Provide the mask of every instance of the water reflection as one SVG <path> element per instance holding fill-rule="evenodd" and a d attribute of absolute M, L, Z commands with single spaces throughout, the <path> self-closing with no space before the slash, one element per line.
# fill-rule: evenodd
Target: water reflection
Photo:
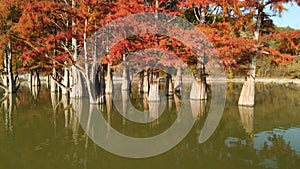
<path fill-rule="evenodd" d="M 211 102 L 191 101 L 183 97 L 179 98 L 175 95 L 173 99 L 167 101 L 167 105 L 163 113 L 158 117 L 157 109 L 161 103 L 149 103 L 144 95 L 135 96 L 128 93 L 120 93 L 120 102 L 124 104 L 124 110 L 130 111 L 125 103 L 130 103 L 140 110 L 147 112 L 147 118 L 154 118 L 154 122 L 138 125 L 120 115 L 114 105 L 119 103 L 112 101 L 112 97 L 106 96 L 106 105 L 95 105 L 86 108 L 82 99 L 70 99 L 59 94 L 51 93 L 42 87 L 36 99 L 27 99 L 32 94 L 29 88 L 22 88 L 18 95 L 11 95 L 1 100 L 0 123 L 0 157 L 1 167 L 9 169 L 22 168 L 36 169 L 41 168 L 49 169 L 56 168 L 88 169 L 99 168 L 126 168 L 130 169 L 141 168 L 178 168 L 182 169 L 187 168 L 191 169 L 202 168 L 230 168 L 235 169 L 246 168 L 257 169 L 272 168 L 277 169 L 286 168 L 297 169 L 300 165 L 300 103 L 300 87 L 276 85 L 257 85 L 256 104 L 254 108 L 236 106 L 241 86 L 233 83 L 230 87 L 230 92 L 227 96 L 226 108 L 219 125 L 214 133 L 206 142 L 199 144 L 199 138 L 207 120 L 211 118 L 210 123 L 214 123 L 214 114 L 208 114 Z M 81 128 L 87 128 L 90 134 L 97 135 L 97 126 L 91 125 L 91 121 L 96 118 L 96 114 L 102 114 L 106 122 L 104 129 L 106 134 L 98 137 L 111 138 L 111 132 L 107 126 L 112 126 L 119 132 L 138 137 L 147 137 L 162 132 L 172 124 L 180 121 L 181 113 L 185 113 L 181 103 L 187 100 L 191 108 L 193 117 L 197 119 L 194 127 L 183 141 L 171 150 L 161 155 L 146 159 L 130 159 L 118 157 L 109 153 L 96 145 Z M 79 121 L 84 119 L 88 122 L 84 126 L 80 125 Z M 165 140 L 162 144 L 167 144 L 169 140 Z"/>
<path fill-rule="evenodd" d="M 208 101 L 204 100 L 190 100 L 191 108 L 192 113 L 194 118 L 196 119 L 200 119 L 205 113 L 206 103 Z"/>
<path fill-rule="evenodd" d="M 248 134 L 252 135 L 254 130 L 254 109 L 253 107 L 249 107 L 239 106 L 239 111 L 241 120 L 243 127 Z"/>

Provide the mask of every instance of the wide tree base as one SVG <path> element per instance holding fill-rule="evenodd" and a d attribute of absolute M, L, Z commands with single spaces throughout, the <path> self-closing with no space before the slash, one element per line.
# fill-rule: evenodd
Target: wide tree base
<path fill-rule="evenodd" d="M 200 82 L 194 81 L 192 85 L 192 86 L 190 94 L 190 99 L 193 100 L 205 100 L 207 99 L 207 95 L 206 86 L 205 82 L 201 82 L 200 80 Z"/>
<path fill-rule="evenodd" d="M 241 106 L 246 106 L 253 107 L 255 103 L 255 80 L 251 78 L 248 78 L 244 83 L 239 100 L 238 105 Z"/>

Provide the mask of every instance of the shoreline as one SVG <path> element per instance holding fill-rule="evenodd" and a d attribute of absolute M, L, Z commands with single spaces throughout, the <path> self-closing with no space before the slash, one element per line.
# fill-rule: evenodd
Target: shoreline
<path fill-rule="evenodd" d="M 255 80 L 256 83 L 262 83 L 281 84 L 291 84 L 300 85 L 300 79 L 279 78 L 273 78 L 275 77 L 270 78 L 266 77 L 257 77 Z M 244 78 L 238 78 L 228 79 L 227 77 L 226 82 L 229 83 L 242 83 L 244 82 Z M 194 78 L 190 76 L 186 77 L 183 76 L 182 80 L 186 83 L 192 83 L 194 79 Z M 120 77 L 113 77 L 113 81 L 116 83 L 120 83 L 122 82 L 122 78 Z M 22 82 L 24 82 L 28 81 L 28 77 L 25 75 L 21 75 L 20 78 Z M 208 83 L 222 81 L 217 79 L 212 79 L 208 77 L 207 80 Z M 40 76 L 41 81 L 43 82 L 47 81 L 47 76 Z M 132 81 L 136 82 L 136 78 Z"/>
<path fill-rule="evenodd" d="M 273 78 L 261 77 L 257 77 L 255 80 L 256 83 L 263 83 L 280 84 L 291 84 L 300 85 L 300 79 L 296 79 L 280 78 Z M 244 78 L 234 78 L 232 79 L 227 79 L 227 82 L 238 83 L 242 83 L 244 82 Z"/>

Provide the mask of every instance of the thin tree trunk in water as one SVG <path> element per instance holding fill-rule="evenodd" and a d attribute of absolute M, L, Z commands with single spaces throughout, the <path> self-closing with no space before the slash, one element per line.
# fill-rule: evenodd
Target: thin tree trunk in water
<path fill-rule="evenodd" d="M 97 80 L 99 83 L 99 85 L 98 90 L 99 88 L 98 94 L 99 92 L 98 96 L 98 100 L 100 104 L 102 104 L 106 102 L 105 93 L 106 86 L 105 81 L 104 72 L 104 68 L 103 64 L 101 64 L 98 69 L 97 76 Z"/>
<path fill-rule="evenodd" d="M 143 88 L 144 78 L 144 70 L 138 73 L 139 77 L 138 88 L 138 90 L 140 93 L 143 92 Z"/>
<path fill-rule="evenodd" d="M 50 88 L 51 92 L 56 92 L 57 90 L 57 85 L 54 79 L 52 78 L 57 78 L 57 74 L 55 66 L 55 63 L 54 66 L 52 69 L 52 74 L 50 87 L 51 89 Z"/>
<path fill-rule="evenodd" d="M 251 65 L 250 63 L 250 68 L 245 79 L 242 90 L 240 96 L 239 100 L 238 105 L 243 106 L 254 106 L 255 102 L 255 83 L 256 71 L 256 67 L 257 53 L 252 60 Z M 263 12 L 263 8 L 264 0 L 259 0 L 258 14 L 256 26 L 256 30 L 254 34 L 255 39 L 258 41 L 260 32 L 262 17 Z"/>
<path fill-rule="evenodd" d="M 150 85 L 150 87 L 148 99 L 149 102 L 156 101 L 160 101 L 159 83 L 159 79 L 158 75 L 159 77 L 158 73 L 151 73 L 152 79 Z"/>
<path fill-rule="evenodd" d="M 34 86 L 40 86 L 40 82 L 41 84 L 40 80 L 39 73 L 37 69 L 33 69 L 35 70 L 31 70 L 31 76 L 30 74 L 31 78 L 31 85 Z"/>
<path fill-rule="evenodd" d="M 11 44 L 9 41 L 8 45 L 8 49 L 7 58 L 8 56 L 7 60 L 8 59 L 7 63 L 8 77 L 8 91 L 9 93 L 13 93 L 16 92 L 16 88 L 13 75 L 12 64 L 12 51 Z"/>
<path fill-rule="evenodd" d="M 149 74 L 147 70 L 144 71 L 143 80 L 143 91 L 144 93 L 148 93 L 149 91 Z"/>
<path fill-rule="evenodd" d="M 69 76 L 69 71 L 66 67 L 64 70 L 64 74 L 63 83 L 62 84 L 67 87 L 71 86 L 69 85 L 70 83 L 69 84 L 70 80 L 69 78 L 70 74 Z M 69 93 L 67 89 L 63 87 L 61 87 L 62 94 L 64 95 L 68 95 L 68 93 Z"/>
<path fill-rule="evenodd" d="M 168 72 L 166 79 L 166 96 L 171 97 L 173 97 L 174 92 L 173 92 L 172 77 L 171 73 L 171 69 L 169 67 Z"/>
<path fill-rule="evenodd" d="M 70 98 L 79 98 L 83 96 L 83 81 L 82 76 L 78 69 L 73 65 L 72 65 L 70 73 L 70 88 L 72 89 L 70 93 Z M 78 60 L 78 56 L 77 39 L 74 37 L 72 37 L 72 44 L 73 56 L 73 60 L 76 62 Z M 76 7 L 76 3 L 75 0 L 72 0 L 71 5 L 72 8 L 74 8 Z M 71 22 L 72 28 L 76 26 L 76 23 L 74 19 L 73 18 Z M 76 31 L 72 30 L 73 34 L 76 34 Z"/>
<path fill-rule="evenodd" d="M 129 72 L 128 68 L 125 68 L 123 71 L 123 76 L 122 87 L 121 87 L 123 91 L 129 91 L 130 89 L 130 81 Z"/>
<path fill-rule="evenodd" d="M 206 100 L 207 98 L 207 85 L 206 80 L 205 67 L 203 63 L 203 62 L 199 63 L 198 63 L 197 67 L 196 80 L 193 82 L 190 94 L 190 99 L 195 100 Z"/>
<path fill-rule="evenodd" d="M 93 44 L 92 52 L 92 56 L 90 56 L 88 55 L 87 32 L 88 21 L 89 20 L 85 19 L 84 26 L 84 41 L 83 48 L 85 63 L 85 80 L 87 87 L 88 92 L 89 100 L 91 104 L 97 104 L 99 103 L 98 98 L 99 92 L 98 94 L 99 88 L 100 87 L 95 85 L 97 85 L 97 72 L 98 68 L 97 57 L 96 59 L 97 54 L 95 49 L 97 48 L 97 36 L 95 36 L 95 38 L 92 44 Z"/>
<path fill-rule="evenodd" d="M 123 77 L 122 77 L 123 79 L 121 88 L 123 91 L 127 91 L 130 90 L 130 81 L 129 70 L 127 66 L 125 65 L 124 69 L 123 70 Z M 125 58 L 123 55 L 123 60 L 125 60 Z"/>
<path fill-rule="evenodd" d="M 112 94 L 113 92 L 113 82 L 112 78 L 111 65 L 112 64 L 108 63 L 107 68 L 107 74 L 106 78 L 105 91 L 107 94 Z"/>
<path fill-rule="evenodd" d="M 4 69 L 4 74 L 2 74 L 2 77 L 3 85 L 7 87 L 8 85 L 8 57 L 7 56 L 8 52 L 6 50 L 4 53 L 3 65 Z"/>
<path fill-rule="evenodd" d="M 181 96 L 183 88 L 182 79 L 182 69 L 180 66 L 177 70 L 177 73 L 175 78 L 174 87 L 175 92 L 180 94 Z"/>
<path fill-rule="evenodd" d="M 34 99 L 34 100 L 38 100 L 39 96 L 40 88 L 40 86 L 35 86 L 31 85 L 30 88 L 31 86 L 31 93 Z"/>
<path fill-rule="evenodd" d="M 72 90 L 70 94 L 70 97 L 73 98 L 81 98 L 87 96 L 86 87 L 85 83 L 84 82 L 84 75 L 74 66 L 72 66 L 72 84 L 71 86 Z"/>

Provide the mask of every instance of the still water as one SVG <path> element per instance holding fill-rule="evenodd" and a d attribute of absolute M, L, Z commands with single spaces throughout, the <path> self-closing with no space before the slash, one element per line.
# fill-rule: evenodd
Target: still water
<path fill-rule="evenodd" d="M 190 105 L 202 105 L 192 109 L 192 114 L 196 121 L 193 127 L 184 139 L 171 150 L 157 156 L 141 159 L 133 159 L 121 157 L 110 153 L 101 148 L 90 139 L 79 121 L 86 112 L 77 112 L 81 110 L 73 107 L 76 101 L 50 93 L 46 86 L 42 86 L 39 91 L 33 90 L 23 86 L 17 94 L 1 100 L 0 121 L 0 169 L 94 169 L 98 168 L 109 169 L 155 169 L 197 169 L 228 169 L 262 169 L 266 168 L 283 169 L 300 169 L 300 87 L 290 85 L 256 84 L 256 104 L 254 108 L 245 108 L 236 106 L 241 88 L 241 84 L 228 84 L 225 109 L 219 124 L 211 137 L 204 143 L 199 143 L 199 136 L 209 112 L 209 100 L 205 102 L 190 103 Z M 177 121 L 180 98 L 175 97 L 166 102 L 164 111 L 160 116 L 152 110 L 146 118 L 153 118 L 152 122 L 139 125 L 127 120 L 119 113 L 114 104 L 120 103 L 107 101 L 107 105 L 98 106 L 99 112 L 113 128 L 122 133 L 134 137 L 145 137 L 154 136 L 162 132 Z M 137 110 L 143 110 L 151 109 L 151 105 L 141 95 L 134 93 L 125 96 Z M 124 99 L 124 93 L 117 93 L 120 97 Z"/>

